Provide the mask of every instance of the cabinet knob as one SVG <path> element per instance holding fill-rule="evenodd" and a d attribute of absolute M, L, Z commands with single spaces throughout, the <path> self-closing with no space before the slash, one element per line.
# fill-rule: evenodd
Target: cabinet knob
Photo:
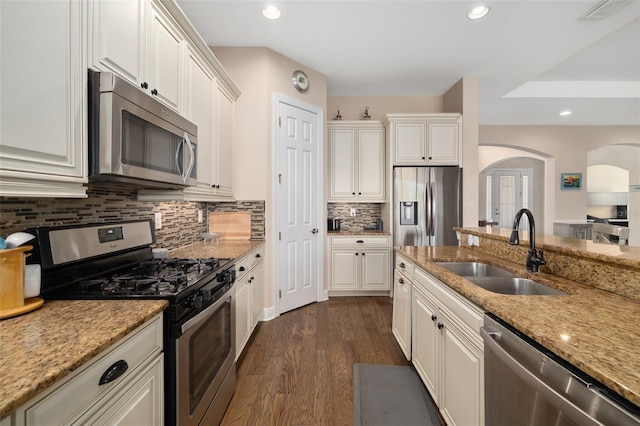
<path fill-rule="evenodd" d="M 148 87 L 148 86 L 147 82 L 143 82 L 142 81 L 141 86 L 143 89 L 147 89 Z"/>
<path fill-rule="evenodd" d="M 356 252 L 355 255 L 358 256 L 360 254 Z"/>
<path fill-rule="evenodd" d="M 362 195 L 362 193 L 360 192 L 358 192 L 358 195 Z"/>
<path fill-rule="evenodd" d="M 158 93 L 157 89 L 153 88 L 155 89 L 152 89 L 151 94 L 155 96 L 155 95 L 159 94 Z"/>
<path fill-rule="evenodd" d="M 362 256 L 365 256 L 365 253 L 363 251 Z"/>
<path fill-rule="evenodd" d="M 397 281 L 401 284 L 404 284 L 404 282 L 403 278 L 401 278 Z"/>
<path fill-rule="evenodd" d="M 245 271 L 245 267 L 243 266 L 242 265 L 239 269 L 240 272 Z"/>
<path fill-rule="evenodd" d="M 440 329 L 440 330 L 444 328 L 444 324 L 440 322 L 440 323 L 437 324 L 438 329 Z"/>
<path fill-rule="evenodd" d="M 400 268 L 405 268 L 405 265 L 402 261 L 399 265 Z"/>
<path fill-rule="evenodd" d="M 430 161 L 432 158 L 430 155 L 429 157 Z"/>
<path fill-rule="evenodd" d="M 426 159 L 423 155 L 422 159 L 425 160 Z"/>
<path fill-rule="evenodd" d="M 437 316 L 434 314 L 431 315 L 431 320 L 435 322 L 437 320 Z"/>
<path fill-rule="evenodd" d="M 261 256 L 261 254 L 257 253 L 255 257 L 258 258 L 262 257 Z"/>
<path fill-rule="evenodd" d="M 355 195 L 355 192 L 352 192 L 352 195 Z"/>

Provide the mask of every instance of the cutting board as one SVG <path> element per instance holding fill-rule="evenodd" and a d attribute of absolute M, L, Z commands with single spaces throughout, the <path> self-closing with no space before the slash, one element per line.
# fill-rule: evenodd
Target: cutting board
<path fill-rule="evenodd" d="M 209 232 L 221 232 L 222 234 L 220 239 L 235 240 L 248 240 L 251 236 L 251 212 L 209 212 Z"/>

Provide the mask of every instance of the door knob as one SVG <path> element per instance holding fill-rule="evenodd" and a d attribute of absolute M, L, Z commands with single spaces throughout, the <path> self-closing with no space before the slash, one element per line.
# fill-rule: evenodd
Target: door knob
<path fill-rule="evenodd" d="M 317 228 L 313 228 L 311 231 L 312 234 L 314 234 L 318 233 L 318 229 Z"/>

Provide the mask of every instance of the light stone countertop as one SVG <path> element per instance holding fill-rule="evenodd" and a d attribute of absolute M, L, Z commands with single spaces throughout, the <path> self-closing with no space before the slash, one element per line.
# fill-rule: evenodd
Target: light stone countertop
<path fill-rule="evenodd" d="M 220 240 L 216 243 L 210 242 L 205 243 L 201 242 L 195 243 L 181 248 L 169 251 L 169 257 L 180 258 L 229 258 L 233 259 L 241 257 L 255 248 L 265 243 L 265 240 Z"/>
<path fill-rule="evenodd" d="M 636 300 L 545 273 L 532 273 L 525 270 L 524 261 L 518 264 L 465 247 L 451 246 L 447 247 L 395 247 L 396 251 L 405 256 L 484 310 L 493 313 L 576 367 L 598 380 L 636 405 L 640 406 L 640 327 L 637 322 L 640 317 L 640 302 Z M 478 260 L 504 268 L 517 274 L 565 291 L 569 296 L 528 296 L 506 295 L 489 292 L 433 263 L 447 261 L 474 261 Z M 590 256 L 601 259 L 611 249 L 607 246 L 602 254 L 599 247 L 592 247 L 590 243 L 571 240 L 565 250 L 579 250 L 585 247 Z M 620 263 L 638 265 L 635 255 L 624 256 L 638 249 L 621 252 Z M 546 235 L 541 241 L 558 243 L 555 239 Z"/>
<path fill-rule="evenodd" d="M 164 310 L 168 306 L 168 301 L 148 300 L 57 300 L 45 302 L 41 308 L 23 315 L 0 321 L 0 418 L 5 417 L 35 396 L 61 379 Z"/>
<path fill-rule="evenodd" d="M 371 230 L 350 231 L 344 230 L 338 231 L 327 231 L 327 236 L 357 236 L 361 235 L 366 236 L 387 236 L 391 235 L 389 231 Z"/>

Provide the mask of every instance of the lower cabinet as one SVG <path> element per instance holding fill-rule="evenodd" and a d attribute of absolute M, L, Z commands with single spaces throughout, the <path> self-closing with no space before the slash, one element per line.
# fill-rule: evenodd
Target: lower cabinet
<path fill-rule="evenodd" d="M 377 294 L 383 291 L 389 292 L 390 287 L 389 259 L 390 255 L 390 240 L 388 236 L 372 237 L 365 236 L 345 237 L 333 236 L 329 238 L 330 262 L 330 283 L 329 287 L 330 295 L 354 295 Z"/>
<path fill-rule="evenodd" d="M 392 332 L 396 339 L 407 360 L 411 360 L 412 355 L 411 340 L 411 319 L 412 311 L 411 307 L 412 299 L 412 271 L 407 270 L 402 267 L 397 266 L 394 271 L 393 300 Z M 407 261 L 400 256 L 396 254 L 396 265 L 400 264 L 406 265 Z"/>
<path fill-rule="evenodd" d="M 31 425 L 67 424 L 154 425 L 163 424 L 164 402 L 164 369 L 162 319 L 161 313 L 155 319 L 139 328 L 96 359 L 68 376 L 64 381 L 39 395 L 19 408 L 14 414 L 14 426 Z M 107 383 L 99 384 L 106 371 L 123 362 L 128 366 L 121 376 Z"/>
<path fill-rule="evenodd" d="M 238 359 L 262 316 L 263 308 L 264 275 L 263 268 L 264 246 L 258 247 L 236 262 L 235 306 L 236 312 L 236 360 Z"/>
<path fill-rule="evenodd" d="M 393 330 L 400 346 L 405 352 L 407 336 L 402 333 L 403 320 L 407 310 L 403 285 L 399 283 L 400 278 L 406 281 L 406 270 L 413 271 L 413 278 L 409 292 L 411 325 L 409 331 L 411 361 L 448 425 L 484 425 L 484 409 L 483 342 L 479 332 L 482 325 L 483 312 L 477 307 L 444 284 L 418 267 L 411 265 L 400 270 L 399 263 L 408 266 L 406 259 L 398 258 L 397 254 L 394 295 Z"/>

